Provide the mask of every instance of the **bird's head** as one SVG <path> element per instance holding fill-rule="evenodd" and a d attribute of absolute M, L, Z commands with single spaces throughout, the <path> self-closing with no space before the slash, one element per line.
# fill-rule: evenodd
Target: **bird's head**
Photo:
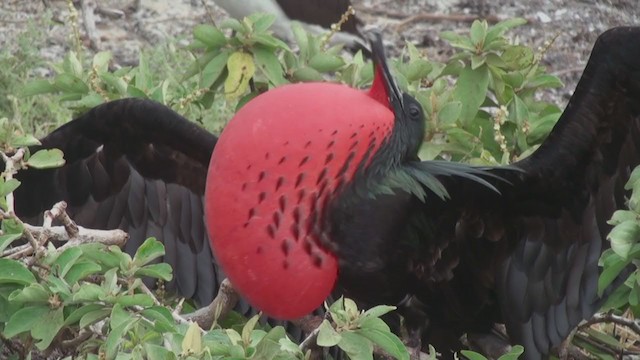
<path fill-rule="evenodd" d="M 214 254 L 236 289 L 254 306 L 273 317 L 284 319 L 296 318 L 307 314 L 322 304 L 333 288 L 339 272 L 336 256 L 331 247 L 327 210 L 359 174 L 366 174 L 369 167 L 376 166 L 381 153 L 394 153 L 387 161 L 398 162 L 407 156 L 415 157 L 424 130 L 422 109 L 415 99 L 400 92 L 388 68 L 380 36 L 371 42 L 376 77 L 370 91 L 362 91 L 343 85 L 331 83 L 308 83 L 285 85 L 262 94 L 245 105 L 228 124 L 221 135 L 213 153 L 208 174 L 206 194 L 206 219 Z"/>

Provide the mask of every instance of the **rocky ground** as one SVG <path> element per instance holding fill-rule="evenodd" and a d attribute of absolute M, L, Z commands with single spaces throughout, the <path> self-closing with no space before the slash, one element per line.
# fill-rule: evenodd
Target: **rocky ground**
<path fill-rule="evenodd" d="M 465 31 L 469 25 L 468 21 L 451 19 L 459 15 L 470 17 L 477 15 L 500 19 L 518 16 L 528 19 L 529 23 L 512 32 L 516 41 L 540 49 L 550 40 L 557 36 L 553 45 L 546 54 L 544 62 L 552 73 L 560 76 L 567 86 L 550 95 L 561 107 L 565 103 L 581 73 L 591 48 L 598 35 L 610 27 L 625 25 L 640 24 L 640 0 L 457 0 L 352 0 L 359 16 L 369 27 L 381 29 L 388 40 L 397 45 L 409 41 L 425 49 L 430 57 L 446 57 L 452 49 L 438 37 L 443 30 Z M 87 44 L 101 50 L 111 50 L 120 64 L 134 64 L 141 48 L 153 46 L 170 37 L 181 37 L 186 45 L 193 25 L 222 19 L 227 15 L 210 0 L 84 0 L 75 2 L 82 25 L 83 17 L 82 6 L 94 7 L 96 43 L 92 45 L 84 32 L 80 34 Z M 50 10 L 56 23 L 49 25 L 47 42 L 39 51 L 46 58 L 52 60 L 61 58 L 69 45 L 70 27 L 65 25 L 69 18 L 68 2 L 64 0 L 3 0 L 0 6 L 0 46 L 5 49 L 14 45 L 12 41 L 18 33 L 26 30 L 31 20 L 39 21 Z"/>

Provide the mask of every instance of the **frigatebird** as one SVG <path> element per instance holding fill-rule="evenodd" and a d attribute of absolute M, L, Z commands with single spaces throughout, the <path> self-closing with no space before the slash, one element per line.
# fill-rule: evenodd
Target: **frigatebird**
<path fill-rule="evenodd" d="M 410 326 L 422 332 L 424 344 L 433 343 L 442 352 L 458 348 L 458 337 L 465 332 L 487 332 L 494 323 L 504 323 L 512 342 L 525 345 L 525 359 L 545 358 L 581 320 L 591 317 L 607 296 L 597 296 L 598 258 L 607 245 L 608 218 L 625 203 L 624 183 L 640 160 L 640 27 L 619 27 L 599 36 L 581 79 L 565 111 L 543 144 L 529 157 L 506 167 L 477 167 L 440 161 L 420 161 L 417 154 L 425 128 L 423 109 L 415 99 L 399 90 L 387 65 L 380 39 L 372 43 L 375 77 L 371 90 L 363 92 L 340 84 L 316 83 L 286 85 L 264 93 L 243 106 L 218 139 L 162 105 L 139 99 L 120 100 L 101 105 L 42 139 L 42 146 L 62 148 L 68 163 L 59 169 L 24 171 L 16 195 L 18 215 L 33 216 L 60 200 L 69 201 L 71 215 L 82 225 L 99 228 L 121 228 L 131 233 L 130 252 L 147 236 L 157 236 L 167 247 L 166 261 L 174 266 L 178 292 L 204 303 L 212 297 L 225 271 L 242 295 L 253 305 L 280 319 L 296 318 L 315 309 L 334 289 L 367 304 L 396 304 Z M 209 239 L 216 257 L 210 256 Z"/>
<path fill-rule="evenodd" d="M 241 1 L 233 0 L 214 0 L 216 4 L 222 8 L 231 16 L 237 19 L 241 19 L 254 13 L 267 13 L 275 16 L 275 21 L 271 29 L 280 37 L 287 40 L 293 40 L 293 34 L 291 28 L 291 21 L 298 21 L 309 31 L 315 34 L 328 32 L 331 26 L 340 22 L 342 16 L 346 14 L 351 4 L 351 0 L 245 0 Z M 345 44 L 350 48 L 361 48 L 366 42 L 359 29 L 362 24 L 361 20 L 352 14 L 341 26 L 340 31 L 332 36 L 332 42 Z"/>

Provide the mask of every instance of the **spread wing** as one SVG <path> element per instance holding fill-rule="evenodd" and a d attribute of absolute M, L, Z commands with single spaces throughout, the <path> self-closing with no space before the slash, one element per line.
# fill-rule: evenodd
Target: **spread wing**
<path fill-rule="evenodd" d="M 62 149 L 67 163 L 61 168 L 46 170 L 29 169 L 18 174 L 22 184 L 16 192 L 16 210 L 19 216 L 37 219 L 58 200 L 68 201 L 68 213 L 78 224 L 89 228 L 106 229 L 119 228 L 131 234 L 125 250 L 133 254 L 146 238 L 153 236 L 164 243 L 166 250 L 165 261 L 174 268 L 174 280 L 167 285 L 169 291 L 176 292 L 201 304 L 207 304 L 212 300 L 223 277 L 212 256 L 203 218 L 203 196 L 209 159 L 216 142 L 216 137 L 161 104 L 141 99 L 124 99 L 103 104 L 56 130 L 42 140 L 42 147 Z"/>
<path fill-rule="evenodd" d="M 408 266 L 413 277 L 413 292 L 422 303 L 423 309 L 430 321 L 430 331 L 434 337 L 448 331 L 454 336 L 464 331 L 483 331 L 492 322 L 504 322 L 513 343 L 524 344 L 527 359 L 539 359 L 562 341 L 581 320 L 591 317 L 604 301 L 597 296 L 598 262 L 610 227 L 607 223 L 614 211 L 623 207 L 625 202 L 624 186 L 632 169 L 640 163 L 640 27 L 612 29 L 601 35 L 595 45 L 589 62 L 569 104 L 548 138 L 532 156 L 514 165 L 517 170 L 496 168 L 489 170 L 506 181 L 489 180 L 501 193 L 465 177 L 443 177 L 442 182 L 451 196 L 451 200 L 443 201 L 432 195 L 424 203 L 416 200 L 410 213 L 408 231 L 421 240 L 421 245 L 408 251 Z"/>

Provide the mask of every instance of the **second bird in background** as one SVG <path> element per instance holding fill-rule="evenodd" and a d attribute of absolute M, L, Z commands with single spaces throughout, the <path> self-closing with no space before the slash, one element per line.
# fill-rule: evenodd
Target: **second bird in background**
<path fill-rule="evenodd" d="M 332 24 L 337 24 L 351 5 L 351 0 L 229 0 L 214 0 L 214 2 L 231 16 L 237 19 L 241 19 L 254 13 L 260 12 L 276 15 L 272 29 L 278 37 L 288 40 L 293 40 L 291 25 L 291 21 L 298 21 L 302 23 L 307 31 L 316 34 L 326 32 L 330 29 Z M 353 14 L 341 27 L 341 31 L 332 36 L 332 43 L 341 43 L 351 48 L 358 48 L 367 43 L 358 29 L 363 23 Z"/>

